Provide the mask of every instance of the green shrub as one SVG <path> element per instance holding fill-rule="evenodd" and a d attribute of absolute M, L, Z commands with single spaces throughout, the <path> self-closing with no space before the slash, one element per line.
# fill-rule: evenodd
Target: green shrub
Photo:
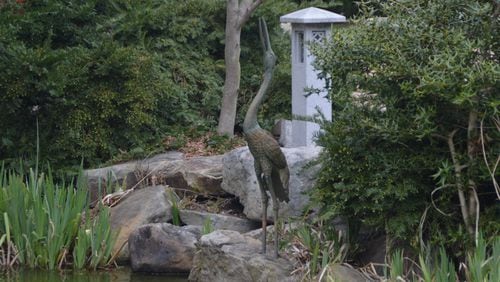
<path fill-rule="evenodd" d="M 385 231 L 394 239 L 399 239 L 417 248 L 421 239 L 453 249 L 457 257 L 464 256 L 466 248 L 472 246 L 477 229 L 494 230 L 495 220 L 479 220 L 479 226 L 474 222 L 483 215 L 475 212 L 481 206 L 481 212 L 494 208 L 495 196 L 493 169 L 500 143 L 487 140 L 498 140 L 498 93 L 500 86 L 497 78 L 500 72 L 498 61 L 499 24 L 492 16 L 493 10 L 488 1 L 470 1 L 466 3 L 457 0 L 381 1 L 374 0 L 362 6 L 363 16 L 357 19 L 346 29 L 334 30 L 332 40 L 324 46 L 315 46 L 313 51 L 317 56 L 317 66 L 328 83 L 329 95 L 333 103 L 333 121 L 322 124 L 323 131 L 317 142 L 325 148 L 322 158 L 322 168 L 313 197 L 321 205 L 326 218 L 340 214 Z M 414 233 L 421 225 L 423 239 Z M 476 195 L 481 203 L 476 206 Z"/>
<path fill-rule="evenodd" d="M 180 3 L 176 1 L 123 1 L 118 4 L 112 1 L 49 0 L 7 5 L 0 9 L 0 127 L 2 131 L 0 142 L 0 159 L 13 161 L 19 158 L 34 159 L 35 119 L 39 119 L 41 158 L 54 164 L 55 169 L 72 167 L 75 172 L 83 158 L 85 167 L 94 166 L 124 151 L 150 150 L 164 134 L 176 133 L 174 129 L 188 126 L 206 130 L 215 123 L 219 92 L 222 83 L 220 65 L 213 55 L 221 50 L 219 29 L 214 28 L 218 23 L 213 15 L 224 3 L 191 0 Z"/>
<path fill-rule="evenodd" d="M 110 258 L 114 239 L 109 225 L 107 208 L 102 207 L 96 218 L 90 218 L 90 211 L 85 208 L 88 203 L 86 181 L 81 177 L 75 185 L 72 183 L 59 185 L 54 182 L 51 173 L 45 174 L 30 170 L 28 179 L 23 175 L 4 170 L 3 165 L 0 169 L 0 213 L 4 215 L 0 222 L 0 234 L 7 234 L 7 240 L 2 240 L 2 247 L 11 248 L 11 244 L 17 252 L 14 256 L 21 266 L 46 268 L 51 270 L 63 266 L 69 262 L 70 254 L 73 254 L 75 268 L 104 266 Z M 83 244 L 84 240 L 88 240 L 91 244 Z M 83 216 L 86 223 L 82 224 Z"/>

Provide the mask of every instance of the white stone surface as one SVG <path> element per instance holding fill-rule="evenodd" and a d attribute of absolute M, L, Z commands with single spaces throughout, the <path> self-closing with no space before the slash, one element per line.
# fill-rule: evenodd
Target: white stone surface
<path fill-rule="evenodd" d="M 310 7 L 290 13 L 286 15 L 280 17 L 280 21 L 283 23 L 287 22 L 292 23 L 334 23 L 338 22 L 342 23 L 346 22 L 346 17 L 326 10 L 313 7 Z"/>
<path fill-rule="evenodd" d="M 329 120 L 331 120 L 332 112 L 331 102 L 326 98 L 325 81 L 318 78 L 318 73 L 313 66 L 314 58 L 309 50 L 309 44 L 313 42 L 320 42 L 331 37 L 331 25 L 334 23 L 345 23 L 347 22 L 345 17 L 329 11 L 311 7 L 304 9 L 283 16 L 279 19 L 283 23 L 291 23 L 292 55 L 291 53 L 292 67 L 292 115 L 296 117 L 315 117 L 320 112 Z M 314 144 L 314 137 L 320 129 L 318 124 L 301 120 L 293 120 L 290 147 L 309 146 Z M 322 91 L 310 95 L 306 97 L 308 93 L 307 89 L 317 89 Z"/>
<path fill-rule="evenodd" d="M 225 154 L 223 160 L 223 181 L 221 185 L 223 190 L 238 197 L 241 203 L 244 207 L 243 213 L 250 219 L 255 220 L 261 220 L 262 214 L 262 208 L 261 193 L 257 181 L 254 168 L 254 160 L 250 152 L 247 147 L 241 147 Z M 309 202 L 309 198 L 306 192 L 310 191 L 314 186 L 317 174 L 320 168 L 319 164 L 308 166 L 310 163 L 318 158 L 322 148 L 314 146 L 309 147 L 281 148 L 286 158 L 290 172 L 289 189 L 289 203 L 280 203 L 280 214 L 281 218 L 285 219 L 291 216 L 301 216 L 304 208 Z M 272 201 L 270 200 L 268 204 L 268 220 L 272 222 Z"/>

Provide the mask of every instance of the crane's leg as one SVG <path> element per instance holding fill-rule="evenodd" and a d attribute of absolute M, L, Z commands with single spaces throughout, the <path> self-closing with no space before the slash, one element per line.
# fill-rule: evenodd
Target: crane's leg
<path fill-rule="evenodd" d="M 255 170 L 261 194 L 262 204 L 262 231 L 263 229 L 262 238 L 262 254 L 266 255 L 266 248 L 267 226 L 267 216 L 268 196 L 264 185 L 266 185 L 262 179 L 262 173 L 260 167 L 256 161 L 254 165 L 255 166 Z"/>
<path fill-rule="evenodd" d="M 266 254 L 266 249 L 267 225 L 267 215 L 268 197 L 266 191 L 263 191 L 263 189 L 261 189 L 262 203 L 263 207 L 262 216 L 262 228 L 263 232 L 262 239 L 262 253 L 265 254 Z"/>
<path fill-rule="evenodd" d="M 270 175 L 265 175 L 265 182 L 267 183 L 267 187 L 270 192 L 272 201 L 273 201 L 273 207 L 274 215 L 273 213 L 274 227 L 274 258 L 278 258 L 279 244 L 279 237 L 278 232 L 279 234 L 278 225 L 278 224 L 279 202 L 276 196 L 272 182 L 271 175 L 269 174 Z"/>

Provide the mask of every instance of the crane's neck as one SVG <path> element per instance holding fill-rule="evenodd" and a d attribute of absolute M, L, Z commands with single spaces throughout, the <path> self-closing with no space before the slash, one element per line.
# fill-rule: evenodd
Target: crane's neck
<path fill-rule="evenodd" d="M 243 132 L 249 132 L 252 130 L 260 127 L 257 120 L 258 112 L 259 108 L 263 101 L 267 96 L 267 91 L 270 85 L 272 79 L 274 68 L 269 68 L 271 69 L 266 70 L 264 74 L 263 80 L 257 94 L 252 101 L 246 113 L 245 118 L 243 124 Z"/>

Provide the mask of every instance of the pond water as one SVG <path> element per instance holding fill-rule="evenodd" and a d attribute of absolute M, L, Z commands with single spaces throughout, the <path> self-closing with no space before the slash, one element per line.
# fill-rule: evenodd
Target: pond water
<path fill-rule="evenodd" d="M 147 282 L 187 282 L 187 275 L 182 276 L 164 275 L 156 275 L 144 273 L 134 273 L 128 268 L 120 268 L 109 271 L 97 271 L 93 272 L 89 271 L 66 271 L 62 272 L 56 271 L 30 270 L 23 269 L 4 272 L 0 272 L 0 282 L 57 282 L 61 281 L 68 282 Z"/>

